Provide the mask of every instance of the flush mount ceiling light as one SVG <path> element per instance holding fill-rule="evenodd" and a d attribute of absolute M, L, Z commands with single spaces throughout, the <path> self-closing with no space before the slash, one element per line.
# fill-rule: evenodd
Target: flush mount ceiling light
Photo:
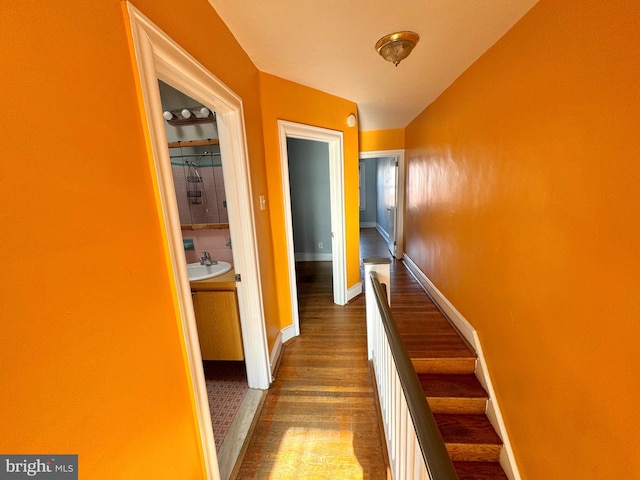
<path fill-rule="evenodd" d="M 396 66 L 409 55 L 418 42 L 419 38 L 418 34 L 410 31 L 402 31 L 387 35 L 378 40 L 375 46 L 377 52 L 386 60 L 393 63 Z"/>

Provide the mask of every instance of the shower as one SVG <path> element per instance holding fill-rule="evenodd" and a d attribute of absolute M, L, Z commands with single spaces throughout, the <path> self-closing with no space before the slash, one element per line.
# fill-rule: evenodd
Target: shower
<path fill-rule="evenodd" d="M 187 197 L 190 204 L 195 205 L 203 204 L 206 208 L 208 206 L 207 202 L 206 191 L 204 187 L 204 181 L 202 176 L 200 175 L 199 168 L 200 159 L 207 155 L 209 153 L 205 152 L 195 161 L 185 160 L 184 163 L 187 167 L 187 171 L 185 177 L 188 185 L 187 192 Z"/>
<path fill-rule="evenodd" d="M 208 143 L 205 145 L 189 146 L 177 145 L 173 148 L 180 148 L 179 152 L 170 153 L 171 165 L 180 217 L 182 225 L 228 224 L 228 219 L 220 155 L 215 144 Z"/>

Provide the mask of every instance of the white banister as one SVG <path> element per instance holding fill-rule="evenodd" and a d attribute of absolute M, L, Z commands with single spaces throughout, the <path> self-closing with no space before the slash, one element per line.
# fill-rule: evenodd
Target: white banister
<path fill-rule="evenodd" d="M 380 283 L 385 286 L 387 294 L 387 303 L 390 307 L 390 266 L 391 260 L 388 258 L 363 258 L 364 268 L 365 288 L 366 308 L 368 359 L 371 360 L 373 351 L 373 336 L 375 329 L 372 323 L 374 314 L 378 307 L 377 306 L 373 285 L 369 279 L 372 272 L 375 272 Z"/>
<path fill-rule="evenodd" d="M 407 352 L 401 341 L 390 312 L 390 259 L 364 259 L 368 356 L 373 366 L 392 478 L 396 480 L 456 480 L 457 477 Z"/>

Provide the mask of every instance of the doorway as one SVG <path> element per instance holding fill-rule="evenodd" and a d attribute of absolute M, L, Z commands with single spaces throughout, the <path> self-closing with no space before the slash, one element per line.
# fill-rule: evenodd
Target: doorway
<path fill-rule="evenodd" d="M 245 401 L 246 394 L 255 395 L 261 390 L 249 390 L 239 326 L 233 270 L 234 260 L 229 224 L 236 220 L 229 217 L 226 206 L 226 193 L 223 167 L 219 150 L 219 139 L 215 112 L 166 83 L 159 81 L 160 96 L 165 120 L 165 129 L 170 155 L 173 185 L 180 218 L 187 269 L 202 269 L 209 263 L 223 272 L 228 264 L 232 270 L 227 274 L 218 275 L 208 280 L 215 283 L 216 292 L 210 291 L 199 282 L 191 283 L 193 306 L 198 324 L 198 333 L 208 395 L 211 420 L 221 473 L 227 473 L 229 464 L 235 461 L 235 449 L 229 446 L 238 442 L 247 432 L 232 425 L 246 424 L 244 418 L 253 416 Z"/>
<path fill-rule="evenodd" d="M 294 252 L 296 262 L 305 261 L 332 261 L 331 216 L 330 203 L 329 153 L 327 143 L 288 137 L 287 141 L 292 223 L 292 227 L 294 238 Z"/>
<path fill-rule="evenodd" d="M 344 202 L 344 177 L 343 132 L 280 120 L 278 121 L 282 180 L 289 273 L 290 291 L 292 307 L 293 331 L 293 336 L 298 336 L 300 332 L 295 265 L 295 252 L 289 176 L 289 162 L 287 146 L 287 139 L 290 138 L 320 142 L 327 144 L 329 155 L 329 177 L 330 203 L 329 207 L 331 214 L 330 224 L 331 228 L 330 237 L 332 257 L 333 299 L 335 304 L 344 305 L 348 302 L 348 293 L 346 287 L 346 252 Z M 283 341 L 289 339 L 283 337 Z"/>
<path fill-rule="evenodd" d="M 361 173 L 367 172 L 360 176 L 361 186 L 361 209 L 363 193 L 367 190 L 362 185 L 364 177 L 375 182 L 375 204 L 371 207 L 365 198 L 367 208 L 373 208 L 372 225 L 366 222 L 366 226 L 374 226 L 382 236 L 388 244 L 388 248 L 393 257 L 399 259 L 403 257 L 403 244 L 404 240 L 403 231 L 404 207 L 404 150 L 379 151 L 363 152 L 359 154 Z M 375 170 L 373 176 L 371 170 Z"/>
<path fill-rule="evenodd" d="M 217 112 L 220 150 L 225 176 L 227 207 L 229 216 L 237 220 L 230 224 L 230 235 L 234 240 L 234 260 L 236 273 L 241 275 L 241 281 L 237 282 L 238 303 L 247 371 L 247 380 L 250 388 L 267 389 L 272 378 L 270 368 L 261 295 L 253 208 L 249 186 L 249 170 L 242 105 L 242 100 L 128 2 L 127 7 L 132 46 L 135 52 L 141 105 L 146 124 L 150 172 L 156 195 L 157 210 L 165 251 L 164 259 L 171 275 L 176 312 L 179 319 L 189 375 L 192 383 L 205 464 L 209 478 L 219 479 L 219 473 L 210 419 L 207 393 L 188 276 L 178 210 L 173 189 L 171 169 L 158 83 L 161 80 Z"/>

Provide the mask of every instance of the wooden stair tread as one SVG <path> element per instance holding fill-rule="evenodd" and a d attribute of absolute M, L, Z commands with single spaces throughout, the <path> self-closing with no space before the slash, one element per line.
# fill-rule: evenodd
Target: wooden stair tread
<path fill-rule="evenodd" d="M 427 397 L 458 397 L 487 398 L 487 394 L 475 375 L 471 374 L 464 375 L 430 374 L 418 374 L 418 378 Z"/>
<path fill-rule="evenodd" d="M 422 300 L 417 302 L 411 309 L 396 307 L 399 312 L 395 311 L 392 303 L 392 312 L 401 338 L 414 367 L 417 373 L 444 373 L 459 374 L 474 373 L 476 364 L 476 355 L 442 314 L 436 309 L 435 313 L 425 313 L 425 309 L 429 311 L 430 299 L 422 292 Z"/>
<path fill-rule="evenodd" d="M 433 413 L 452 414 L 485 414 L 488 397 L 485 391 L 477 379 L 474 374 L 458 375 L 426 374 L 418 374 L 418 378 L 420 382 L 430 407 Z"/>
<path fill-rule="evenodd" d="M 430 355 L 435 355 L 470 356 L 475 358 L 475 354 L 444 315 L 440 312 L 427 295 L 420 289 L 411 295 L 392 295 L 391 311 L 398 331 L 409 351 L 415 349 L 426 352 Z"/>
<path fill-rule="evenodd" d="M 417 374 L 423 374 L 438 373 L 447 374 L 472 374 L 475 370 L 476 363 L 475 358 L 431 357 L 427 357 L 417 356 L 409 352 L 412 364 Z"/>
<path fill-rule="evenodd" d="M 453 465 L 459 480 L 509 480 L 499 463 L 495 462 L 453 462 Z"/>
<path fill-rule="evenodd" d="M 498 462 L 502 447 L 502 442 L 485 416 L 476 414 L 472 415 L 450 414 L 433 414 L 448 452 L 452 461 Z"/>
<path fill-rule="evenodd" d="M 466 415 L 444 414 L 433 414 L 437 423 L 445 443 L 471 443 L 497 445 L 501 446 L 502 442 L 485 415 Z"/>
<path fill-rule="evenodd" d="M 401 334 L 401 338 L 408 352 L 416 356 L 440 358 L 446 357 L 457 358 L 468 358 L 475 361 L 476 355 L 471 352 L 453 344 L 446 339 L 437 341 L 431 338 L 413 335 L 411 340 Z"/>

